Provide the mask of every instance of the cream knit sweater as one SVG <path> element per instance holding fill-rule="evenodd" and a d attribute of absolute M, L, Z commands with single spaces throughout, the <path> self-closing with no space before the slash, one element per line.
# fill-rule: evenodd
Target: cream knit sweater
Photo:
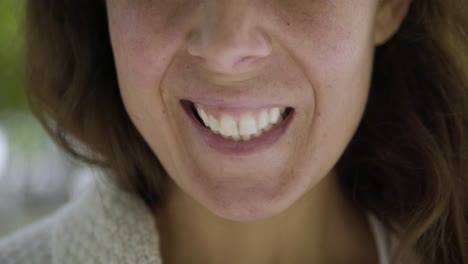
<path fill-rule="evenodd" d="M 101 263 L 128 263 L 155 264 L 162 263 L 159 252 L 159 244 L 156 227 L 153 218 L 141 201 L 132 196 L 122 192 L 110 185 L 100 181 L 95 181 L 81 194 L 54 214 L 33 225 L 0 240 L 0 264 L 30 264 Z M 389 264 L 390 242 L 384 228 L 375 217 L 369 214 L 368 219 L 375 238 L 379 256 L 379 264 Z"/>

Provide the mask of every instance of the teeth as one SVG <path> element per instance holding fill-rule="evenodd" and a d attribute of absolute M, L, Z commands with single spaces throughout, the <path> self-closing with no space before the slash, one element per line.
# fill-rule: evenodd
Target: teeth
<path fill-rule="evenodd" d="M 242 135 L 241 138 L 246 141 L 250 139 L 251 137 L 251 135 Z"/>
<path fill-rule="evenodd" d="M 206 126 L 208 126 L 209 123 L 207 122 L 209 121 L 208 118 L 207 114 L 204 112 L 205 111 L 198 106 L 196 104 L 195 107 L 200 117 L 205 125 Z"/>
<path fill-rule="evenodd" d="M 257 119 L 257 127 L 259 130 L 267 127 L 269 123 L 269 115 L 267 110 L 262 110 L 259 115 Z"/>
<path fill-rule="evenodd" d="M 214 133 L 219 134 L 226 138 L 230 138 L 236 141 L 241 139 L 246 141 L 259 136 L 264 132 L 268 131 L 276 124 L 282 121 L 286 108 L 282 107 L 282 108 L 277 107 L 261 110 L 257 115 L 247 114 L 244 115 L 238 120 L 227 114 L 222 114 L 219 120 L 212 115 L 206 113 L 199 105 L 195 105 L 196 110 L 206 127 L 209 127 Z"/>
<path fill-rule="evenodd" d="M 220 126 L 219 121 L 212 116 L 210 114 L 209 119 L 209 126 L 213 132 L 214 131 L 217 135 L 218 134 L 220 130 Z"/>
<path fill-rule="evenodd" d="M 251 115 L 244 115 L 241 119 L 239 123 L 239 133 L 241 136 L 245 136 L 249 135 L 254 134 L 257 132 L 257 124 L 255 118 Z"/>
<path fill-rule="evenodd" d="M 269 111 L 269 119 L 270 123 L 274 124 L 275 123 L 279 120 L 280 114 L 280 109 L 278 108 L 271 108 Z"/>
<path fill-rule="evenodd" d="M 224 136 L 228 137 L 231 136 L 234 138 L 239 137 L 238 127 L 237 123 L 231 116 L 227 115 L 223 115 L 220 120 L 220 133 Z"/>

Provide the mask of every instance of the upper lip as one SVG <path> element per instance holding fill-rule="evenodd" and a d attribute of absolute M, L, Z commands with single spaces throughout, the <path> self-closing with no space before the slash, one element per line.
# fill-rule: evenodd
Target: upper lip
<path fill-rule="evenodd" d="M 194 96 L 186 98 L 182 98 L 182 100 L 187 100 L 193 103 L 215 107 L 229 108 L 236 109 L 257 109 L 261 108 L 282 107 L 290 107 L 290 106 L 280 102 L 275 102 L 275 100 L 267 99 L 254 98 L 242 95 L 233 97 L 219 96 L 201 95 L 199 96 Z"/>

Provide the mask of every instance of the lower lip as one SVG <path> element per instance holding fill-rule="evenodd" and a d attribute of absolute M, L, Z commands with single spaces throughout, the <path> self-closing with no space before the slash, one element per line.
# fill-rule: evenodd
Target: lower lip
<path fill-rule="evenodd" d="M 276 125 L 270 130 L 255 138 L 245 141 L 241 139 L 237 141 L 231 139 L 227 139 L 218 134 L 213 133 L 211 130 L 200 123 L 191 108 L 192 103 L 187 101 L 180 101 L 183 108 L 195 127 L 198 135 L 204 142 L 206 144 L 213 149 L 223 154 L 232 155 L 245 155 L 252 154 L 256 152 L 259 152 L 268 148 L 275 144 L 285 133 L 294 115 L 293 109 L 281 123 Z"/>

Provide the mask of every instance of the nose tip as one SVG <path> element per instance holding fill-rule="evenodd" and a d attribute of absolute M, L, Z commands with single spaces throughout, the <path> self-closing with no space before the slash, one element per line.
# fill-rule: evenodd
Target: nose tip
<path fill-rule="evenodd" d="M 223 72 L 227 73 L 234 72 L 242 72 L 254 70 L 261 66 L 263 61 L 270 55 L 272 51 L 270 38 L 261 32 L 234 32 L 229 35 L 225 33 L 214 36 L 214 34 L 204 34 L 199 31 L 191 33 L 187 50 L 189 54 L 197 58 L 202 66 L 216 72 Z"/>

